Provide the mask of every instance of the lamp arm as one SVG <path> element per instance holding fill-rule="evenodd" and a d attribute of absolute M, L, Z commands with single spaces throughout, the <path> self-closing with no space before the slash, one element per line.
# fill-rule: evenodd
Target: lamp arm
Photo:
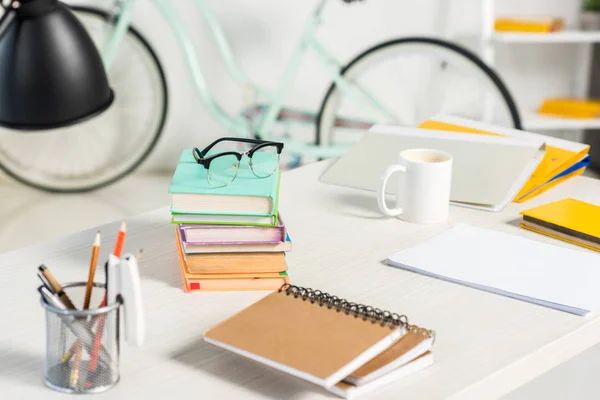
<path fill-rule="evenodd" d="M 5 32 L 14 20 L 16 16 L 15 5 L 14 7 L 15 2 L 13 1 L 10 5 L 6 6 L 2 4 L 3 9 L 4 7 L 4 12 L 0 18 L 0 39 L 3 37 Z"/>

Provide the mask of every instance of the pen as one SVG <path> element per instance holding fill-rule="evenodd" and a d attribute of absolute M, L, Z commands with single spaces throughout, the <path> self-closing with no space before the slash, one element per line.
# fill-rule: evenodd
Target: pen
<path fill-rule="evenodd" d="M 67 308 L 72 309 L 77 309 L 76 308 L 70 299 L 63 290 L 62 286 L 58 282 L 51 273 L 49 269 L 43 264 L 38 267 L 39 271 L 46 280 L 52 289 L 64 304 Z"/>
<path fill-rule="evenodd" d="M 44 287 L 46 287 L 50 293 L 54 293 L 54 292 L 49 282 L 43 274 L 39 271 L 38 270 L 37 275 L 41 281 Z"/>
<path fill-rule="evenodd" d="M 99 318 L 95 339 L 90 356 L 90 360 L 88 366 L 88 370 L 93 373 L 96 370 L 98 361 L 98 352 L 101 346 L 103 331 L 105 322 L 105 318 L 102 314 Z M 126 233 L 126 222 L 123 220 L 120 227 L 112 256 L 119 260 L 121 255 Z M 109 287 L 105 288 L 105 295 L 100 307 L 103 307 L 107 305 L 109 300 L 108 297 Z M 114 286 L 116 281 L 114 273 L 113 278 L 107 277 L 107 286 L 110 284 L 114 287 L 110 289 L 111 293 L 115 290 Z M 107 266 L 108 276 L 110 273 L 108 265 Z M 109 278 L 113 280 L 113 282 L 109 282 Z M 109 265 L 111 262 L 109 256 Z"/>
<path fill-rule="evenodd" d="M 61 310 L 66 310 L 67 308 L 63 302 L 51 292 L 49 288 L 43 285 L 38 288 L 38 291 L 46 303 L 51 305 L 52 306 Z"/>

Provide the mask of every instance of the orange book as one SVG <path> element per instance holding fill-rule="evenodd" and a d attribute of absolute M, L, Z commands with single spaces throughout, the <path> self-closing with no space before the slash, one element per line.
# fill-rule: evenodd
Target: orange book
<path fill-rule="evenodd" d="M 260 252 L 256 253 L 217 253 L 195 254 L 184 254 L 184 257 L 188 273 L 193 274 L 220 274 L 243 273 L 283 272 L 287 270 L 285 259 L 285 253 L 281 252 Z"/>
<path fill-rule="evenodd" d="M 239 278 L 233 278 L 227 277 L 220 279 L 216 279 L 212 278 L 208 279 L 198 278 L 188 278 L 186 288 L 188 292 L 197 291 L 270 291 L 277 290 L 285 284 L 289 284 L 289 278 L 286 272 L 281 272 L 282 275 L 271 278 L 263 277 Z"/>

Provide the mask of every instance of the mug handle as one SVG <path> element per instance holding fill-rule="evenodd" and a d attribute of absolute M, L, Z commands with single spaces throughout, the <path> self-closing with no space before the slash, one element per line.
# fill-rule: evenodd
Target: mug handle
<path fill-rule="evenodd" d="M 385 191 L 387 183 L 389 179 L 394 173 L 399 172 L 406 173 L 406 167 L 399 165 L 390 165 L 382 175 L 379 182 L 377 193 L 377 197 L 378 205 L 382 213 L 389 216 L 396 216 L 402 214 L 403 211 L 402 208 L 394 208 L 392 209 L 388 208 L 385 202 Z"/>

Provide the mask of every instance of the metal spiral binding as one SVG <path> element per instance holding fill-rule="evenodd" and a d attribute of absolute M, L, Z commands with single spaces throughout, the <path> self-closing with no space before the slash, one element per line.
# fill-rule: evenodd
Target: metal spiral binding
<path fill-rule="evenodd" d="M 284 292 L 287 296 L 292 295 L 296 298 L 302 298 L 302 301 L 308 301 L 312 304 L 318 303 L 320 307 L 326 306 L 329 309 L 334 309 L 338 312 L 343 312 L 347 315 L 351 315 L 357 318 L 361 317 L 365 321 L 369 321 L 374 324 L 378 323 L 382 326 L 388 326 L 392 329 L 399 327 L 409 328 L 408 319 L 406 315 L 400 315 L 368 306 L 347 301 L 336 296 L 320 291 L 288 284 L 284 284 L 277 292 Z"/>
<path fill-rule="evenodd" d="M 422 328 L 416 325 L 413 325 L 407 324 L 406 329 L 415 333 L 418 334 L 432 338 L 432 344 L 434 344 L 436 339 L 436 335 L 435 331 Z"/>

